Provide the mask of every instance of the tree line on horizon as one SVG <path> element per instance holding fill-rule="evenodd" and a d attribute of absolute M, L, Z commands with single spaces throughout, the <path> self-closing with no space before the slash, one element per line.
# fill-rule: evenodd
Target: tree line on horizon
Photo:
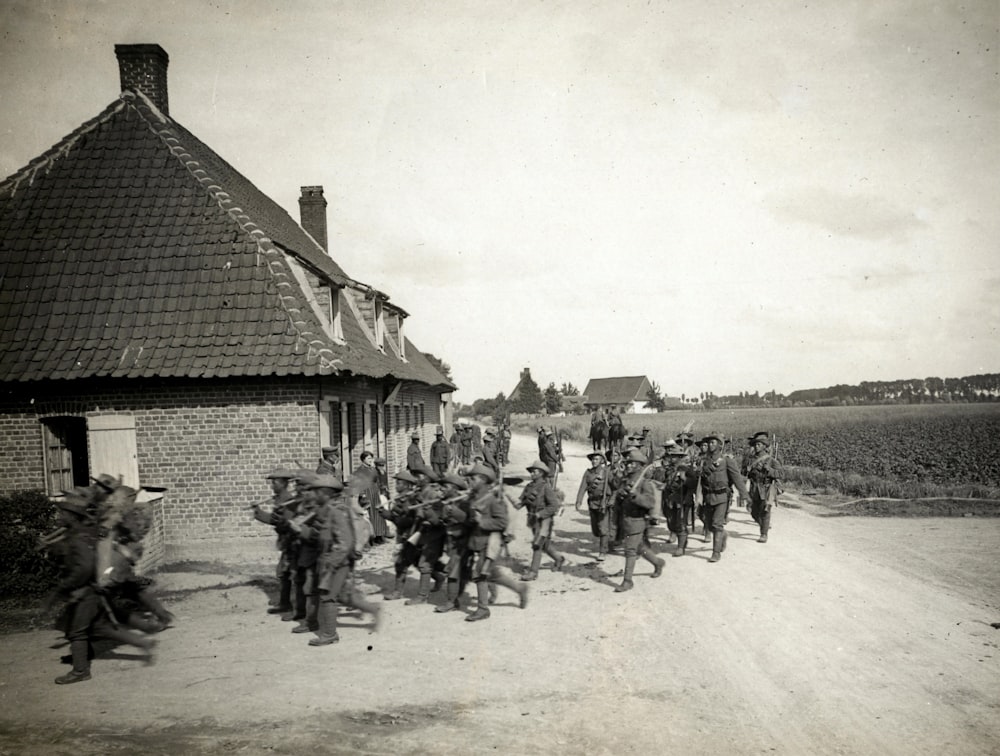
<path fill-rule="evenodd" d="M 772 391 L 764 393 L 745 391 L 730 395 L 718 395 L 706 391 L 697 397 L 682 396 L 678 398 L 665 396 L 656 382 L 652 382 L 645 406 L 660 412 L 681 409 L 701 408 L 705 409 L 876 405 L 885 404 L 1000 402 L 1000 374 L 983 374 L 954 378 L 903 379 L 890 381 L 864 381 L 856 385 L 840 384 L 824 388 L 797 390 L 786 395 Z M 471 405 L 458 405 L 458 411 L 477 416 L 507 416 L 511 414 L 556 414 L 563 411 L 569 414 L 584 414 L 588 411 L 580 399 L 580 390 L 571 383 L 565 382 L 558 388 L 552 381 L 544 391 L 528 376 L 521 384 L 519 394 L 511 401 L 501 392 L 495 397 L 475 400 Z"/>

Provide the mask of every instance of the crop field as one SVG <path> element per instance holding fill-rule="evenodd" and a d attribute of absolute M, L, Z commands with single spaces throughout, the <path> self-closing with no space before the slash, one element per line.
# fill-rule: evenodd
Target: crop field
<path fill-rule="evenodd" d="M 758 431 L 767 431 L 778 439 L 778 459 L 786 466 L 875 478 L 910 484 L 928 484 L 924 494 L 935 492 L 934 486 L 954 486 L 988 489 L 1000 489 L 1000 404 L 948 404 L 764 409 L 671 411 L 660 414 L 625 416 L 627 430 L 636 432 L 648 424 L 658 444 L 677 434 L 688 422 L 697 436 L 714 433 L 734 440 L 734 448 L 739 453 L 747 437 Z M 586 441 L 589 428 L 589 416 L 546 419 L 574 439 Z M 970 495 L 988 495 L 993 492 L 969 490 Z"/>

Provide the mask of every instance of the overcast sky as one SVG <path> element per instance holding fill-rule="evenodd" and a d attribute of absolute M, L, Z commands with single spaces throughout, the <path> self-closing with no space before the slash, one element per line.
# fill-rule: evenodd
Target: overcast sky
<path fill-rule="evenodd" d="M 11 174 L 114 100 L 120 89 L 114 43 L 156 42 L 168 52 L 170 113 L 297 218 L 300 185 L 325 186 L 332 254 L 351 276 L 386 291 L 410 316 L 406 331 L 417 346 L 449 362 L 463 402 L 510 392 L 525 366 L 541 386 L 569 381 L 583 389 L 589 378 L 646 374 L 669 395 L 800 389 L 872 380 L 1000 372 L 1000 3 L 990 0 L 963 2 L 611 2 L 260 2 L 55 2 L 3 0 L 0 11 L 0 176 Z"/>

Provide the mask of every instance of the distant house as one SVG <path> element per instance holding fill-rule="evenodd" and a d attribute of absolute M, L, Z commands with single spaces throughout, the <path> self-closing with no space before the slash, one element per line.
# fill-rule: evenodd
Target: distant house
<path fill-rule="evenodd" d="M 583 393 L 586 410 L 618 408 L 622 412 L 633 414 L 653 414 L 655 410 L 643 407 L 647 401 L 647 393 L 653 387 L 647 376 L 632 376 L 590 379 Z"/>
<path fill-rule="evenodd" d="M 268 495 L 264 474 L 276 466 L 314 468 L 323 445 L 341 446 L 348 476 L 365 449 L 387 458 L 391 471 L 403 465 L 411 433 L 419 433 L 426 453 L 437 425 L 450 425 L 452 385 L 403 334 L 407 313 L 390 302 L 388 295 L 349 276 L 327 252 L 326 204 L 321 187 L 302 187 L 301 224 L 168 114 L 167 55 L 158 45 L 117 45 L 122 94 L 106 108 L 0 185 L 0 491 L 41 488 L 53 496 L 102 472 L 122 476 L 128 484 L 153 483 L 169 488 L 159 505 L 154 551 L 195 558 L 214 554 L 218 543 L 270 543 L 273 533 L 251 520 L 246 505 Z"/>

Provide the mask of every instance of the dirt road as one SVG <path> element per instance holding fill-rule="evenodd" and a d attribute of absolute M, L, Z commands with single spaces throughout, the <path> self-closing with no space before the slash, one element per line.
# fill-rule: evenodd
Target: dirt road
<path fill-rule="evenodd" d="M 51 682 L 61 671 L 55 631 L 0 637 L 0 753 L 37 754 L 155 753 L 588 754 L 658 753 L 897 754 L 1000 753 L 1000 631 L 989 625 L 1000 620 L 1000 520 L 979 518 L 900 520 L 825 517 L 798 496 L 775 514 L 771 542 L 762 546 L 745 510 L 732 513 L 730 546 L 718 564 L 708 564 L 709 546 L 694 536 L 687 557 L 668 560 L 664 576 L 654 581 L 640 562 L 633 592 L 615 594 L 621 557 L 597 564 L 585 515 L 573 512 L 572 503 L 586 461 L 583 448 L 569 444 L 563 487 L 569 506 L 557 524 L 558 546 L 570 559 L 566 572 L 542 571 L 524 612 L 503 588 L 489 621 L 466 624 L 461 613 L 435 614 L 431 608 L 386 601 L 384 630 L 371 635 L 367 618 L 343 614 L 340 644 L 312 649 L 288 625 L 264 614 L 272 566 L 266 563 L 164 573 L 157 583 L 173 594 L 178 625 L 162 633 L 157 665 L 145 668 L 126 654 L 95 660 L 92 681 L 61 688 Z M 368 592 L 388 585 L 390 548 L 368 556 L 361 574 Z M 533 437 L 516 437 L 510 469 L 520 470 L 537 454 Z M 522 566 L 530 555 L 522 514 L 515 514 L 519 531 L 511 553 Z M 653 544 L 668 553 L 661 528 Z"/>

